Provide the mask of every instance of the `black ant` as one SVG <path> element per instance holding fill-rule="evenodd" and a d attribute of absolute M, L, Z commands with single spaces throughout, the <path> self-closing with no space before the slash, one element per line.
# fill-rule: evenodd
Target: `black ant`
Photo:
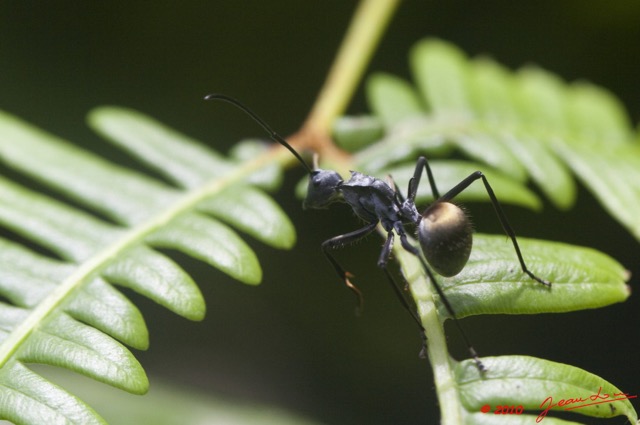
<path fill-rule="evenodd" d="M 476 352 L 467 339 L 458 322 L 454 311 L 436 280 L 427 263 L 439 274 L 445 277 L 455 276 L 463 269 L 469 258 L 472 246 L 472 226 L 467 216 L 460 207 L 450 201 L 477 180 L 482 180 L 502 227 L 512 242 L 523 272 L 536 281 L 548 287 L 552 283 L 536 276 L 526 266 L 515 235 L 499 202 L 485 175 L 480 170 L 471 174 L 446 193 L 440 197 L 430 166 L 424 156 L 419 157 L 413 176 L 409 181 L 407 199 L 403 197 L 394 182 L 387 183 L 377 178 L 352 170 L 350 179 L 345 181 L 336 171 L 319 169 L 316 164 L 311 168 L 291 145 L 256 114 L 233 98 L 220 94 L 206 95 L 205 100 L 221 100 L 232 104 L 247 114 L 266 130 L 271 138 L 289 150 L 305 168 L 309 174 L 308 190 L 303 208 L 323 209 L 336 202 L 346 202 L 361 219 L 368 224 L 362 228 L 346 234 L 336 236 L 322 243 L 322 250 L 343 282 L 357 295 L 360 308 L 362 304 L 362 294 L 350 280 L 350 276 L 331 254 L 331 250 L 356 241 L 373 232 L 379 223 L 388 234 L 377 263 L 387 276 L 401 302 L 410 313 L 420 328 L 424 340 L 426 334 L 417 314 L 410 306 L 387 268 L 394 239 L 394 232 L 398 235 L 402 247 L 418 258 L 451 317 L 458 327 L 479 370 L 485 370 Z M 415 199 L 424 167 L 435 200 L 421 215 L 416 208 Z M 409 242 L 404 227 L 406 223 L 417 226 L 417 234 L 424 260 L 419 249 Z M 424 346 L 420 356 L 425 355 Z"/>

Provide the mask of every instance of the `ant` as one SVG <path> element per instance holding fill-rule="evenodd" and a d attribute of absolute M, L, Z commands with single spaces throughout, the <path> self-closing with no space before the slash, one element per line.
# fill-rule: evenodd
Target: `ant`
<path fill-rule="evenodd" d="M 342 281 L 357 296 L 360 310 L 362 306 L 362 293 L 350 280 L 351 274 L 343 269 L 330 252 L 334 249 L 361 239 L 373 232 L 379 223 L 387 233 L 387 237 L 376 263 L 385 273 L 401 302 L 419 326 L 422 338 L 426 341 L 425 330 L 417 314 L 409 305 L 387 267 L 395 237 L 394 233 L 398 235 L 402 247 L 419 259 L 426 274 L 432 283 L 449 314 L 457 325 L 471 355 L 480 371 L 486 370 L 458 323 L 454 310 L 444 294 L 428 265 L 441 276 L 452 277 L 460 273 L 468 261 L 472 246 L 472 227 L 469 219 L 463 210 L 451 201 L 475 181 L 482 180 L 503 229 L 511 240 L 522 270 L 532 279 L 547 287 L 552 283 L 538 277 L 528 269 L 522 255 L 514 232 L 496 196 L 485 175 L 480 170 L 471 174 L 443 195 L 439 194 L 429 163 L 424 156 L 418 158 L 413 177 L 409 180 L 407 198 L 403 197 L 397 185 L 356 171 L 351 171 L 351 177 L 346 181 L 335 171 L 318 168 L 315 158 L 313 170 L 291 145 L 254 112 L 232 97 L 220 94 L 208 94 L 204 100 L 220 100 L 230 103 L 247 114 L 261 126 L 273 140 L 288 149 L 304 167 L 309 175 L 308 191 L 302 208 L 323 209 L 336 202 L 346 202 L 366 224 L 360 229 L 331 238 L 322 243 L 322 250 Z M 421 213 L 417 210 L 415 199 L 424 167 L 435 201 Z M 408 240 L 404 225 L 411 224 L 416 227 L 421 250 L 414 246 Z M 426 356 L 424 343 L 420 356 Z"/>

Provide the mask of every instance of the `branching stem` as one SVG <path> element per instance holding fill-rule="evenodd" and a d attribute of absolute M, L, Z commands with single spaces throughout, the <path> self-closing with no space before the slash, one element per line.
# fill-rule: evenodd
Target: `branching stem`
<path fill-rule="evenodd" d="M 331 127 L 335 118 L 343 114 L 355 91 L 384 31 L 400 1 L 398 0 L 362 0 L 356 11 L 323 86 L 320 91 L 312 108 L 300 131 L 289 138 L 290 143 L 300 150 L 309 149 L 319 154 L 324 159 L 335 164 L 338 169 L 348 169 L 349 158 L 333 144 L 330 137 Z"/>
<path fill-rule="evenodd" d="M 363 0 L 356 11 L 326 80 L 308 117 L 305 126 L 324 133 L 328 132 L 335 118 L 344 112 L 356 89 L 382 35 L 386 29 L 388 23 L 400 0 Z"/>

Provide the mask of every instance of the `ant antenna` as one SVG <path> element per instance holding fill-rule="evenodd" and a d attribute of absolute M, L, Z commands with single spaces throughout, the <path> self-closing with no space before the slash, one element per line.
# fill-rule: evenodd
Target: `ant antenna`
<path fill-rule="evenodd" d="M 302 158 L 298 152 L 294 150 L 292 146 L 281 136 L 276 132 L 262 119 L 250 109 L 235 99 L 226 95 L 215 93 L 204 96 L 204 100 L 220 100 L 225 101 L 237 107 L 248 115 L 262 127 L 269 135 L 271 139 L 277 142 L 289 150 L 299 161 L 305 168 L 310 175 L 313 171 L 306 162 Z"/>

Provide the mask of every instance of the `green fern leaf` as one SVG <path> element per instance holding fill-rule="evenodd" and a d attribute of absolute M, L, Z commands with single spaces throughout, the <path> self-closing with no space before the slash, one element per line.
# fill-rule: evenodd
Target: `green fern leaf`
<path fill-rule="evenodd" d="M 194 321 L 203 319 L 206 305 L 197 286 L 185 271 L 155 248 L 175 249 L 206 262 L 244 283 L 255 284 L 261 280 L 261 269 L 253 250 L 225 222 L 276 248 L 290 248 L 295 241 L 294 228 L 278 206 L 260 190 L 247 184 L 258 179 L 269 189 L 278 183 L 280 172 L 273 167 L 248 167 L 238 160 L 228 160 L 180 134 L 135 111 L 110 107 L 92 111 L 89 122 L 101 133 L 171 181 L 174 186 L 116 165 L 29 125 L 6 113 L 0 113 L 0 161 L 57 195 L 58 199 L 0 177 L 0 224 L 18 237 L 51 253 L 50 257 L 18 243 L 0 237 L 0 294 L 8 303 L 0 303 L 0 416 L 16 423 L 103 423 L 102 419 L 80 400 L 64 392 L 29 369 L 27 363 L 47 364 L 72 370 L 131 393 L 142 394 L 149 388 L 143 368 L 125 345 L 139 349 L 148 348 L 148 332 L 140 311 L 113 286 L 125 286 Z M 244 144 L 243 149 L 258 150 L 257 145 Z"/>
<path fill-rule="evenodd" d="M 536 282 L 522 272 L 510 240 L 500 235 L 475 234 L 472 255 L 461 273 L 452 278 L 442 279 L 441 286 L 459 318 L 479 314 L 532 314 L 556 312 L 564 312 L 601 307 L 626 300 L 632 294 L 625 282 L 629 277 L 627 271 L 618 263 L 603 253 L 590 249 L 561 243 L 535 240 L 521 237 L 517 241 L 526 258 L 527 266 L 537 274 L 553 282 L 551 289 Z M 441 309 L 440 314 L 446 316 L 446 310 Z"/>
<path fill-rule="evenodd" d="M 529 177 L 558 208 L 567 209 L 575 203 L 576 186 L 571 174 L 575 174 L 611 215 L 627 228 L 636 238 L 640 239 L 640 222 L 635 212 L 640 208 L 640 149 L 635 141 L 637 137 L 621 104 L 614 96 L 602 88 L 586 83 L 567 84 L 548 72 L 530 66 L 514 73 L 488 58 L 469 60 L 460 49 L 444 41 L 430 39 L 417 43 L 411 52 L 411 63 L 416 87 L 394 76 L 383 74 L 374 75 L 368 82 L 367 92 L 371 108 L 385 128 L 386 134 L 382 140 L 359 154 L 358 163 L 368 165 L 369 171 L 383 173 L 391 164 L 413 158 L 420 152 L 437 157 L 455 148 L 474 159 L 500 171 L 517 181 L 525 182 Z"/>
<path fill-rule="evenodd" d="M 360 150 L 377 140 L 381 139 L 384 133 L 381 120 L 373 116 L 364 116 L 354 117 L 344 116 L 336 119 L 333 124 L 333 134 L 335 143 L 343 149 L 349 152 L 355 152 Z"/>
<path fill-rule="evenodd" d="M 536 423 L 539 419 L 542 423 L 559 424 L 575 423 L 546 416 L 549 411 L 571 411 L 592 417 L 609 418 L 617 416 L 625 416 L 634 424 L 637 420 L 637 416 L 625 393 L 610 383 L 595 375 L 573 366 L 525 356 L 503 356 L 484 358 L 488 370 L 481 378 L 473 361 L 466 361 L 456 364 L 455 373 L 461 399 L 461 403 L 464 407 L 465 423 L 472 424 L 509 424 Z M 500 420 L 496 420 L 495 406 L 520 407 L 529 413 L 522 415 L 502 415 Z M 494 407 L 487 413 L 480 413 L 483 406 Z M 566 405 L 561 400 L 569 401 Z"/>
<path fill-rule="evenodd" d="M 233 165 L 211 150 L 206 150 L 196 142 L 137 112 L 122 108 L 112 107 L 102 107 L 90 112 L 89 119 L 90 125 L 108 140 L 131 154 L 164 176 L 182 187 L 189 188 L 228 174 Z M 204 200 L 197 206 L 198 210 L 219 218 L 271 245 L 282 248 L 291 248 L 295 242 L 295 233 L 292 225 L 280 208 L 259 190 L 246 186 L 240 189 L 236 188 L 219 193 L 215 199 Z M 268 187 L 281 178 L 272 167 L 247 176 L 248 181 L 256 180 Z M 255 147 L 243 154 L 236 147 L 236 155 L 242 160 L 257 153 Z M 196 161 L 192 163 L 191 157 L 197 157 Z M 244 150 L 249 147 L 245 143 Z"/>
<path fill-rule="evenodd" d="M 99 425 L 106 424 L 96 412 L 76 398 L 33 372 L 19 361 L 12 361 L 2 366 L 0 373 L 0 417 L 7 418 L 17 424 L 45 424 L 65 425 L 70 423 L 74 424 Z"/>

